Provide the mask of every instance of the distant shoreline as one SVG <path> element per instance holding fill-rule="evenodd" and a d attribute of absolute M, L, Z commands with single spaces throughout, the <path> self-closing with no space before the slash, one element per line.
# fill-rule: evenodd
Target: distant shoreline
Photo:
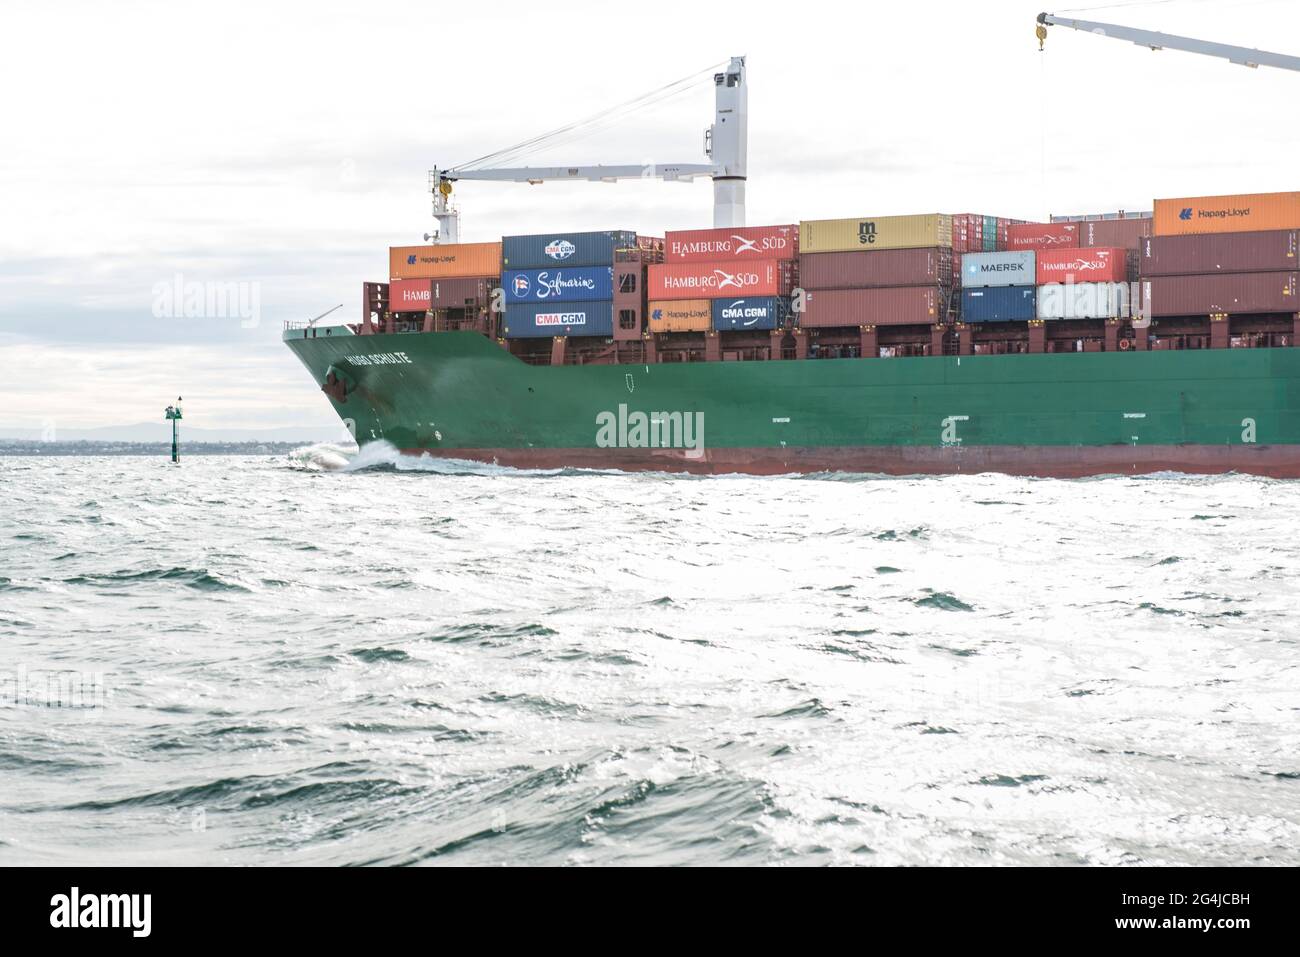
<path fill-rule="evenodd" d="M 166 457 L 170 455 L 170 442 L 136 442 L 87 440 L 65 441 L 48 441 L 0 439 L 0 456 L 46 457 L 67 456 L 159 456 Z M 281 455 L 318 443 L 281 441 L 268 442 L 260 441 L 228 442 L 222 441 L 193 441 L 181 443 L 181 457 L 201 455 Z"/>

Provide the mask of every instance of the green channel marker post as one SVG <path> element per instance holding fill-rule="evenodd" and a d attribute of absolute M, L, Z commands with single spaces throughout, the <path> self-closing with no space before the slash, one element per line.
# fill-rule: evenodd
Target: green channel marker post
<path fill-rule="evenodd" d="M 171 461 L 179 465 L 178 422 L 182 417 L 182 412 L 180 404 L 182 398 L 178 397 L 175 405 L 170 405 L 166 408 L 165 413 L 166 419 L 172 421 L 172 444 Z"/>

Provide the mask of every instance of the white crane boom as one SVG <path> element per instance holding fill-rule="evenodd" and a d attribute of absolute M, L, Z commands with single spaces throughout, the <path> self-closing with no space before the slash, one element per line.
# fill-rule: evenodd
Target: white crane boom
<path fill-rule="evenodd" d="M 1042 12 L 1037 18 L 1038 23 L 1037 34 L 1041 45 L 1046 36 L 1046 26 L 1053 25 L 1128 41 L 1154 50 L 1172 49 L 1225 59 L 1232 63 L 1251 67 L 1266 66 L 1300 72 L 1300 58 L 1266 51 L 1106 23 L 1066 18 Z"/>
<path fill-rule="evenodd" d="M 720 227 L 745 226 L 745 185 L 747 177 L 747 135 L 748 113 L 745 57 L 732 57 L 725 70 L 714 75 L 716 110 L 714 124 L 705 131 L 705 153 L 712 162 L 703 164 L 643 164 L 469 169 L 434 169 L 430 173 L 434 217 L 438 224 L 437 236 L 425 236 L 439 243 L 459 242 L 459 211 L 450 204 L 452 184 L 459 180 L 514 182 L 537 184 L 550 180 L 613 182 L 623 179 L 661 179 L 667 181 L 690 181 L 697 177 L 708 176 L 714 180 L 714 225 Z"/>

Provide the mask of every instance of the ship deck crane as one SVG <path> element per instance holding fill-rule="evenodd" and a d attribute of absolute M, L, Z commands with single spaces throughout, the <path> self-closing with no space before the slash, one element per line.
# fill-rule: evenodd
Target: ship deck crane
<path fill-rule="evenodd" d="M 556 180 L 614 182 L 621 179 L 658 179 L 689 182 L 698 177 L 711 176 L 714 186 L 713 222 L 716 227 L 745 226 L 745 187 L 747 176 L 747 134 L 748 114 L 745 57 L 731 57 L 725 69 L 713 75 L 716 105 L 715 122 L 705 131 L 704 151 L 710 163 L 601 165 L 542 167 L 434 169 L 430 171 L 430 185 L 433 198 L 433 215 L 438 224 L 437 234 L 425 237 L 439 243 L 459 242 L 459 211 L 450 203 L 454 183 L 460 180 L 539 183 Z M 550 133 L 519 145 L 535 147 Z"/>
<path fill-rule="evenodd" d="M 1053 25 L 1127 41 L 1155 50 L 1172 49 L 1225 59 L 1232 63 L 1254 68 L 1266 66 L 1300 72 L 1300 58 L 1266 51 L 1106 23 L 1060 17 L 1053 14 L 1040 13 L 1037 18 L 1036 34 L 1042 47 L 1047 35 L 1047 27 Z"/>

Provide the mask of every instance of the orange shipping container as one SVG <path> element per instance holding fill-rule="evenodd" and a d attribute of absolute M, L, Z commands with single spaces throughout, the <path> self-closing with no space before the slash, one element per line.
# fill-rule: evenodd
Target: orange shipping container
<path fill-rule="evenodd" d="M 398 247 L 390 247 L 390 279 L 413 279 L 498 276 L 501 271 L 501 242 L 490 242 Z"/>
<path fill-rule="evenodd" d="M 652 332 L 691 332 L 706 331 L 711 328 L 712 307 L 711 300 L 698 299 L 694 300 L 653 301 L 648 304 L 649 326 Z"/>
<path fill-rule="evenodd" d="M 1157 199 L 1154 205 L 1154 234 L 1158 236 L 1276 230 L 1300 228 L 1300 192 L 1287 192 L 1167 199 Z"/>

